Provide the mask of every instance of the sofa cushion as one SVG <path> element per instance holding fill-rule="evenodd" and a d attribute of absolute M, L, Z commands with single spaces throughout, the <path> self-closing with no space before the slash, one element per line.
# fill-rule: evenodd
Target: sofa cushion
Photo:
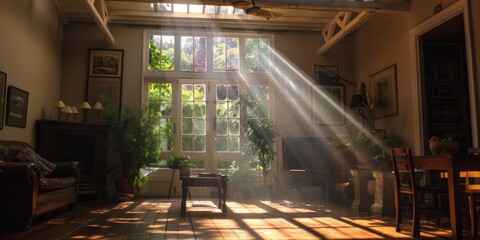
<path fill-rule="evenodd" d="M 66 177 L 62 178 L 40 178 L 39 184 L 40 186 L 39 192 L 46 192 L 59 189 L 75 186 L 76 181 L 76 177 Z"/>
<path fill-rule="evenodd" d="M 50 175 L 53 171 L 55 167 L 54 163 L 48 161 L 37 154 L 34 150 L 30 148 L 26 148 L 21 151 L 15 156 L 14 160 L 20 162 L 30 162 L 35 163 L 36 166 L 39 172 L 41 177 L 44 177 Z"/>

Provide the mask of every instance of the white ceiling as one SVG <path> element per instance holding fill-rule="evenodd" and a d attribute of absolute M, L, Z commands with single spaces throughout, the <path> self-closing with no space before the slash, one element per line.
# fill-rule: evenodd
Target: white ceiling
<path fill-rule="evenodd" d="M 107 25 L 116 23 L 149 27 L 196 28 L 209 28 L 235 30 L 266 31 L 322 31 L 325 43 L 321 53 L 327 50 L 347 34 L 365 22 L 374 14 L 378 12 L 404 12 L 409 10 L 410 4 L 409 0 L 256 0 L 254 4 L 263 10 L 252 15 L 224 14 L 217 13 L 211 14 L 160 12 L 155 10 L 151 3 L 161 3 L 196 4 L 222 6 L 233 6 L 247 8 L 253 6 L 249 0 L 121 0 L 55 0 L 64 22 L 78 21 L 89 22 L 95 21 L 105 36 L 107 43 L 113 45 L 115 40 Z M 272 11 L 281 16 L 274 17 L 268 12 Z"/>

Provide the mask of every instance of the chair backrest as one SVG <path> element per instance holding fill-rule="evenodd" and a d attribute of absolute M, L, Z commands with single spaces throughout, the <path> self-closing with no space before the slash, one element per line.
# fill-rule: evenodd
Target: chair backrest
<path fill-rule="evenodd" d="M 415 179 L 415 168 L 414 166 L 412 152 L 410 148 L 392 148 L 392 159 L 394 174 L 395 185 L 398 192 L 400 189 L 410 191 L 414 196 L 417 192 L 416 190 L 418 184 Z M 408 174 L 407 183 L 400 181 L 402 180 L 400 175 L 401 171 L 406 171 Z"/>
<path fill-rule="evenodd" d="M 478 171 L 469 171 L 465 173 L 466 180 L 465 181 L 465 188 L 470 190 L 475 189 L 477 190 L 480 189 L 480 185 L 479 181 L 480 177 L 480 172 Z M 480 147 L 471 147 L 467 149 L 467 154 L 472 155 L 480 155 Z"/>

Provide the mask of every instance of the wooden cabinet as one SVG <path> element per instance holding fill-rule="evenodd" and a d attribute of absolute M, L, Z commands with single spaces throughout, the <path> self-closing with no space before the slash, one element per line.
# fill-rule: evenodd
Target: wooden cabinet
<path fill-rule="evenodd" d="M 43 157 L 53 162 L 72 161 L 77 161 L 81 163 L 82 167 L 82 173 L 80 181 L 80 185 L 79 194 L 94 194 L 103 195 L 105 192 L 105 168 L 107 156 L 108 142 L 109 126 L 104 124 L 86 123 L 73 122 L 49 120 L 39 120 L 36 122 L 37 132 L 37 139 L 36 144 L 38 153 Z"/>
<path fill-rule="evenodd" d="M 460 146 L 460 151 L 465 152 L 467 147 L 471 146 L 471 137 L 468 84 L 466 74 L 464 48 L 463 43 L 445 42 L 437 42 L 425 41 L 423 47 L 424 64 L 423 81 L 423 99 L 424 139 L 425 152 L 430 153 L 428 141 L 432 136 L 445 137 L 452 137 L 458 141 Z"/>

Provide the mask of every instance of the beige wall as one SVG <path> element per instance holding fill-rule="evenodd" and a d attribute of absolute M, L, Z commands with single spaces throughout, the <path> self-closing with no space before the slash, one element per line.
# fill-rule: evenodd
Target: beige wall
<path fill-rule="evenodd" d="M 415 116 L 412 110 L 412 104 L 417 104 L 412 102 L 412 90 L 413 86 L 411 75 L 412 70 L 410 61 L 411 53 L 411 47 L 409 42 L 410 30 L 433 15 L 433 7 L 442 2 L 444 8 L 456 1 L 448 0 L 412 0 L 411 10 L 407 13 L 385 14 L 377 14 L 357 31 L 353 34 L 352 49 L 350 53 L 354 60 L 352 69 L 355 81 L 368 81 L 369 76 L 393 64 L 396 64 L 397 70 L 397 78 L 399 110 L 399 114 L 395 116 L 379 119 L 375 121 L 375 127 L 386 129 L 389 135 L 396 139 L 396 143 L 408 146 L 414 146 L 415 142 L 412 134 L 405 134 L 414 130 L 413 120 Z M 478 23 L 480 4 L 478 1 L 472 1 L 472 12 L 473 18 Z M 480 46 L 478 40 L 480 31 L 476 29 L 476 45 Z M 479 52 L 477 47 L 475 56 L 480 56 Z M 475 23 L 472 28 L 475 29 Z"/>
<path fill-rule="evenodd" d="M 58 17 L 54 3 L 50 1 L 15 0 L 17 1 L 0 1 L 0 71 L 7 73 L 7 85 L 11 85 L 29 92 L 29 98 L 26 128 L 21 128 L 6 126 L 0 132 L 0 139 L 8 140 L 12 139 L 25 141 L 34 144 L 35 132 L 35 121 L 42 118 L 52 118 L 55 113 L 53 106 L 59 96 L 61 81 L 61 54 L 63 29 Z"/>

